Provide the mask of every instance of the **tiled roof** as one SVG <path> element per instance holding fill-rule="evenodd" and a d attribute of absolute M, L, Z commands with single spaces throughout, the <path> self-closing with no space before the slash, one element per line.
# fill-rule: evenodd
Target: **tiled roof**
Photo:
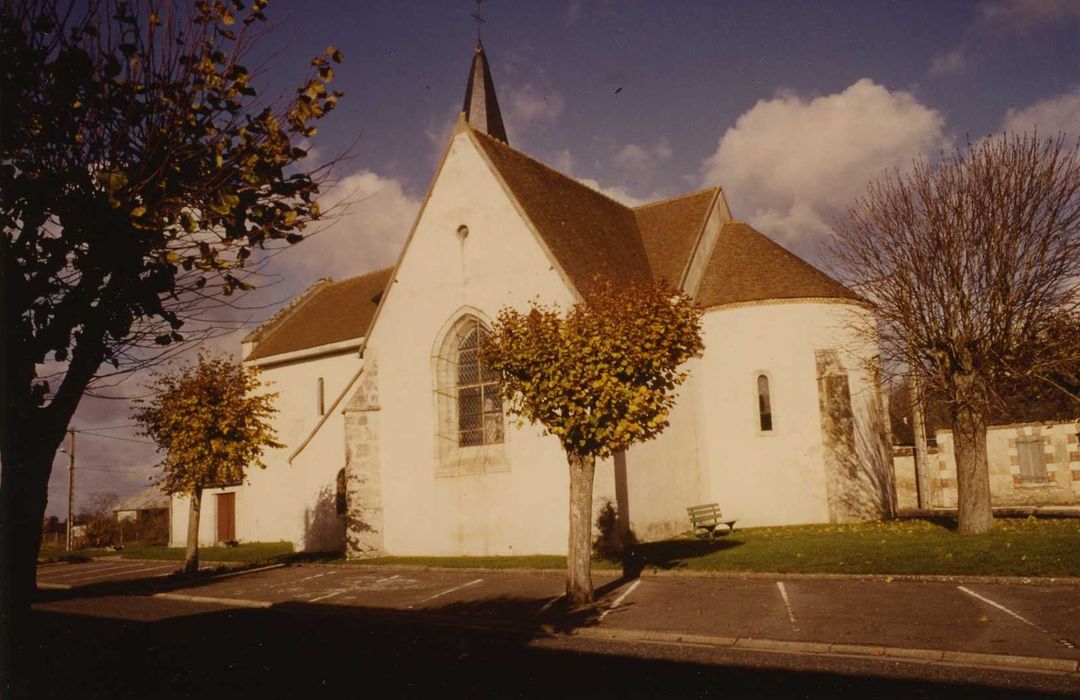
<path fill-rule="evenodd" d="M 145 489 L 123 501 L 114 507 L 113 511 L 131 511 L 165 509 L 169 507 L 170 497 L 162 491 L 156 486 Z"/>
<path fill-rule="evenodd" d="M 245 359 L 254 360 L 339 342 L 361 338 L 366 335 L 379 301 L 392 276 L 393 268 L 388 268 L 334 283 L 326 283 L 315 289 L 303 303 L 298 305 L 276 324 Z"/>
<path fill-rule="evenodd" d="M 473 131 L 478 141 L 558 262 L 579 291 L 586 290 L 597 277 L 617 283 L 651 279 L 650 269 L 634 212 L 623 205 L 482 133 Z"/>
<path fill-rule="evenodd" d="M 723 226 L 704 274 L 697 297 L 698 302 L 704 309 L 730 303 L 779 299 L 818 298 L 861 300 L 855 293 L 741 221 L 731 221 Z"/>
<path fill-rule="evenodd" d="M 637 207 L 633 210 L 637 219 L 640 234 L 654 278 L 658 280 L 665 280 L 669 285 L 678 286 L 682 281 L 682 275 L 687 266 L 719 188 L 716 187 Z"/>

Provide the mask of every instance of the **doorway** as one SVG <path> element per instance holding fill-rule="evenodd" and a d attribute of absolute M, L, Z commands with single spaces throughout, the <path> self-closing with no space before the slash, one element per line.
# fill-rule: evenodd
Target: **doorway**
<path fill-rule="evenodd" d="M 235 523 L 235 492 L 224 493 L 216 494 L 217 516 L 217 542 L 228 542 L 236 540 Z"/>

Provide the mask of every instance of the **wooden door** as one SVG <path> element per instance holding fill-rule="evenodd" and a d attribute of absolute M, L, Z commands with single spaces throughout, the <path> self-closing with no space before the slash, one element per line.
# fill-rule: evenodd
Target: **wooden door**
<path fill-rule="evenodd" d="M 235 530 L 235 492 L 221 493 L 216 495 L 217 513 L 217 542 L 223 542 L 232 541 L 236 539 Z"/>

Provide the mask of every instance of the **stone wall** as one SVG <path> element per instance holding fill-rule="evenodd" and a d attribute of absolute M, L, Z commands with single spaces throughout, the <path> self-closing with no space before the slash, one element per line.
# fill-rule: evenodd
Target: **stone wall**
<path fill-rule="evenodd" d="M 378 437 L 380 411 L 377 382 L 377 364 L 373 357 L 368 357 L 357 389 L 344 409 L 345 425 L 347 500 L 346 555 L 350 558 L 376 557 L 384 554 L 383 537 L 383 517 Z"/>
<path fill-rule="evenodd" d="M 988 428 L 987 445 L 992 503 L 996 506 L 1070 505 L 1080 503 L 1080 420 L 1057 423 L 1034 422 L 992 426 Z M 957 504 L 956 468 L 952 430 L 940 429 L 935 433 L 938 449 L 929 451 L 929 462 L 931 507 L 955 508 Z M 895 448 L 894 465 L 900 508 L 914 508 L 916 504 L 913 457 L 910 448 Z M 1037 443 L 1041 439 L 1043 448 L 1041 452 L 1046 477 L 1031 478 L 1022 474 L 1019 444 L 1033 441 Z"/>

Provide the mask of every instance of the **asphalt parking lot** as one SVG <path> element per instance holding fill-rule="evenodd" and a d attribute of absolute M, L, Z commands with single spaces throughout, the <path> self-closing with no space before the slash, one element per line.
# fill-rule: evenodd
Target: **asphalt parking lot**
<path fill-rule="evenodd" d="M 598 630 L 659 632 L 731 640 L 767 640 L 924 649 L 1074 660 L 1080 659 L 1080 586 L 1042 582 L 1025 584 L 764 577 L 645 576 L 631 581 L 620 580 L 615 572 L 598 571 L 593 575 L 599 592 L 597 606 L 581 624 Z M 105 586 L 136 582 L 149 585 L 151 593 L 160 599 L 238 608 L 267 608 L 289 604 L 421 613 L 503 623 L 537 625 L 556 619 L 565 581 L 562 572 L 418 570 L 350 565 L 311 565 L 283 566 L 214 577 L 191 583 L 166 578 L 179 567 L 177 562 L 97 561 L 87 563 L 46 565 L 38 569 L 42 588 L 62 588 L 74 596 Z"/>

